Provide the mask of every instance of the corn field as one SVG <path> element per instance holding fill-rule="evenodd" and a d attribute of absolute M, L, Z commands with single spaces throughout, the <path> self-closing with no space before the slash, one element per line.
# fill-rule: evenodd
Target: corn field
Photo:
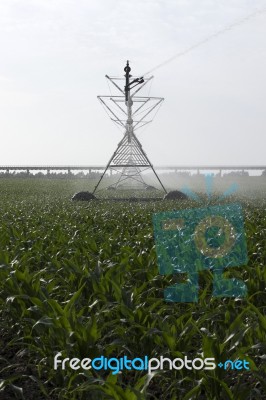
<path fill-rule="evenodd" d="M 175 400 L 243 400 L 266 399 L 265 361 L 266 339 L 265 294 L 266 266 L 266 193 L 258 199 L 235 195 L 243 207 L 249 261 L 247 265 L 228 269 L 224 274 L 242 279 L 248 287 L 248 296 L 244 298 L 212 298 L 212 275 L 210 271 L 200 273 L 199 303 L 168 303 L 163 296 L 163 289 L 177 281 L 177 275 L 162 276 L 158 271 L 152 221 L 152 214 L 168 210 L 196 207 L 194 200 L 145 202 L 116 202 L 101 200 L 86 202 L 71 202 L 71 196 L 78 187 L 66 180 L 11 179 L 3 178 L 0 182 L 1 210 L 0 233 L 0 399 L 9 400 L 13 399 L 126 400 Z M 108 371 L 53 369 L 54 356 L 61 351 L 63 357 L 121 357 L 126 355 L 132 358 L 141 356 L 174 358 L 186 355 L 192 357 L 213 357 L 220 360 L 233 359 L 244 359 L 249 362 L 250 370 L 230 371 L 217 368 L 213 370 L 161 370 L 151 374 L 144 371 L 124 371 L 115 375 Z"/>

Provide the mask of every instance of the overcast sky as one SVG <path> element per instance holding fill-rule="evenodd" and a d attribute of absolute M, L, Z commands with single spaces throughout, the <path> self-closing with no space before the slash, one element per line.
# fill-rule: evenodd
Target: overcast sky
<path fill-rule="evenodd" d="M 125 0 L 0 0 L 0 109 L 1 165 L 63 164 L 104 165 L 113 153 L 123 134 L 108 119 L 96 96 L 110 93 L 104 74 L 122 76 L 126 60 L 130 59 L 133 75 L 140 75 L 176 54 L 183 51 L 216 32 L 258 10 L 266 8 L 266 0 L 135 0 L 130 2 Z M 154 81 L 149 95 L 165 97 L 164 102 L 153 123 L 138 136 L 153 165 L 211 165 L 266 164 L 265 148 L 266 144 L 266 10 L 251 19 L 153 72 Z"/>

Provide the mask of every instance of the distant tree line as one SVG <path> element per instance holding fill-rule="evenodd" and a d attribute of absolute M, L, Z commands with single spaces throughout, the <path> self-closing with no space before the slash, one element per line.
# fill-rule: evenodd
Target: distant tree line
<path fill-rule="evenodd" d="M 94 171 L 85 173 L 82 171 L 75 173 L 66 171 L 64 172 L 51 172 L 49 173 L 40 171 L 34 174 L 30 169 L 29 173 L 25 171 L 11 171 L 13 172 L 1 171 L 0 174 L 0 178 L 8 177 L 23 178 L 28 178 L 63 179 L 67 178 L 68 179 L 97 179 L 102 175 L 102 171 L 98 172 L 99 171 Z M 193 174 L 187 171 L 180 171 L 176 172 L 166 172 L 162 175 L 173 175 L 185 178 L 200 176 L 204 176 L 206 174 L 202 172 L 198 174 Z M 248 177 L 249 175 L 248 171 L 233 171 L 229 172 L 223 172 L 222 177 Z M 263 170 L 261 176 L 266 177 L 266 170 Z M 220 174 L 218 173 L 216 174 L 212 173 L 211 175 L 216 176 Z M 107 173 L 105 176 L 106 178 L 111 177 Z"/>
<path fill-rule="evenodd" d="M 18 171 L 6 172 L 2 171 L 1 173 L 0 171 L 0 178 L 6 177 L 25 178 L 34 178 L 55 179 L 66 179 L 64 178 L 71 179 L 93 179 L 98 178 L 101 176 L 102 172 L 91 172 L 85 173 L 82 171 L 77 173 L 67 172 L 57 172 L 59 173 L 51 172 L 50 173 L 42 172 L 32 173 L 31 170 L 28 174 L 26 171 L 22 171 L 16 172 Z"/>

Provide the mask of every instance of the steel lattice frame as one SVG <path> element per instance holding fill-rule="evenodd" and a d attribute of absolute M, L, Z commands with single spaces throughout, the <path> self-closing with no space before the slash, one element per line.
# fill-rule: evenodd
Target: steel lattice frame
<path fill-rule="evenodd" d="M 121 127 L 125 130 L 122 140 L 119 142 L 116 150 L 110 159 L 102 175 L 94 189 L 93 193 L 99 191 L 100 184 L 104 176 L 108 170 L 119 172 L 119 177 L 117 181 L 103 189 L 112 188 L 130 188 L 135 189 L 146 188 L 150 186 L 145 183 L 141 173 L 149 169 L 153 171 L 159 183 L 161 189 L 166 193 L 166 190 L 163 185 L 154 168 L 143 149 L 141 144 L 134 132 L 153 121 L 145 118 L 161 105 L 164 99 L 160 97 L 138 96 L 137 93 L 142 90 L 147 83 L 153 79 L 153 76 L 146 78 L 139 78 L 131 79 L 129 63 L 124 67 L 125 75 L 125 85 L 123 89 L 115 82 L 124 78 L 106 77 L 115 87 L 121 94 L 112 96 L 97 96 L 113 122 Z M 138 85 L 140 86 L 131 94 L 131 90 Z"/>

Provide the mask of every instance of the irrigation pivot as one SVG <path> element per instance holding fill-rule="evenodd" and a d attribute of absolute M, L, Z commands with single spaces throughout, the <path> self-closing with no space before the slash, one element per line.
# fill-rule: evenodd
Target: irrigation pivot
<path fill-rule="evenodd" d="M 124 78 L 118 78 L 106 76 L 109 82 L 111 82 L 118 94 L 107 96 L 97 96 L 113 122 L 123 129 L 123 137 L 108 163 L 93 192 L 94 193 L 102 189 L 101 183 L 108 170 L 112 176 L 112 183 L 104 187 L 104 189 L 147 189 L 151 186 L 144 182 L 142 174 L 144 171 L 151 170 L 154 174 L 159 185 L 160 189 L 156 189 L 167 193 L 165 188 L 151 163 L 143 149 L 141 144 L 135 133 L 135 131 L 152 122 L 152 115 L 157 108 L 161 105 L 164 99 L 159 97 L 144 96 L 140 96 L 139 93 L 147 83 L 153 79 L 153 76 L 145 78 L 141 77 L 134 77 L 130 74 L 131 70 L 129 64 L 128 60 L 124 70 L 125 73 Z M 125 83 L 124 88 L 116 82 L 122 79 Z"/>

